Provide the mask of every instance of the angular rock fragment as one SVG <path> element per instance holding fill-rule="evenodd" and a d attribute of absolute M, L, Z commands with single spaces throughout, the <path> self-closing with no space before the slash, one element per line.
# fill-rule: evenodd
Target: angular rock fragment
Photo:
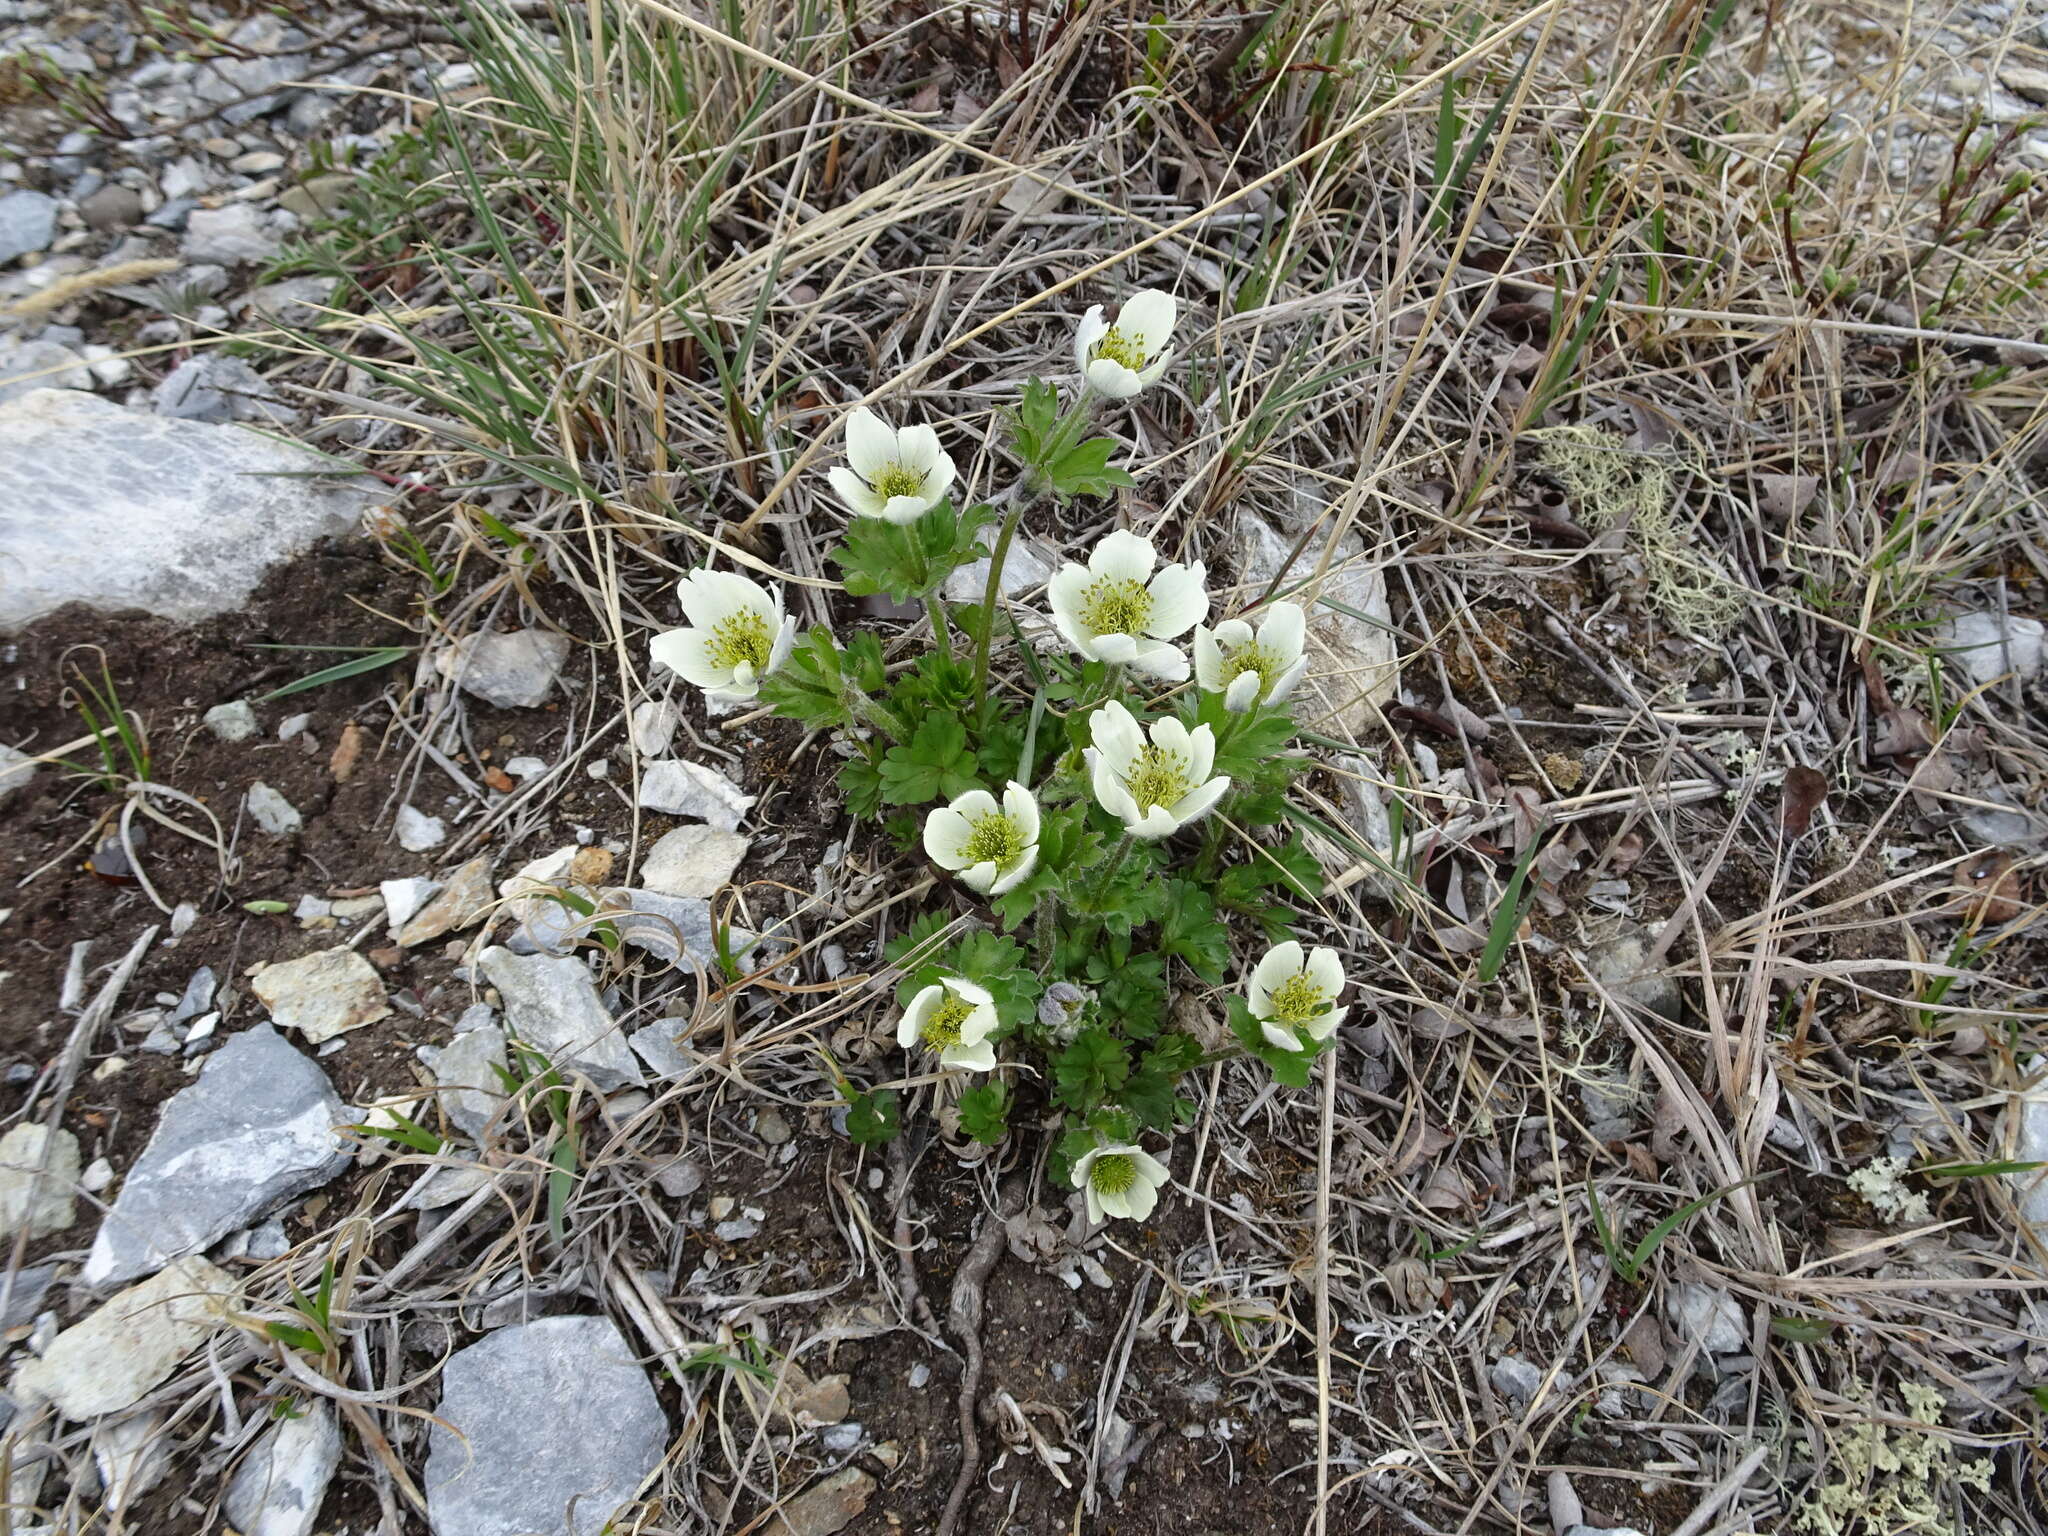
<path fill-rule="evenodd" d="M 252 979 L 252 989 L 280 1027 L 299 1031 L 309 1044 L 319 1044 L 339 1034 L 380 1020 L 391 1013 L 381 979 L 366 959 L 344 945 L 266 967 Z"/>
<path fill-rule="evenodd" d="M 479 968 L 501 995 L 508 1030 L 564 1070 L 584 1074 L 599 1090 L 642 1085 L 644 1078 L 622 1031 L 604 1007 L 588 969 L 577 958 L 519 954 L 495 945 L 479 956 Z"/>
<path fill-rule="evenodd" d="M 50 1401 L 67 1419 L 82 1420 L 126 1408 L 170 1376 L 180 1361 L 225 1322 L 225 1308 L 232 1303 L 234 1284 L 224 1272 L 203 1259 L 191 1256 L 173 1263 L 151 1278 L 116 1295 L 74 1326 L 60 1333 L 42 1357 L 28 1361 L 14 1378 L 15 1396 Z"/>

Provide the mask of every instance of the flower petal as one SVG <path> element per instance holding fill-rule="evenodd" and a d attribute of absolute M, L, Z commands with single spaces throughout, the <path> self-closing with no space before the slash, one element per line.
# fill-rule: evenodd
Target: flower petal
<path fill-rule="evenodd" d="M 1148 1219 L 1157 1205 L 1159 1194 L 1158 1186 L 1140 1178 L 1126 1191 L 1123 1200 L 1125 1208 L 1123 1214 L 1128 1220 L 1141 1221 Z"/>
<path fill-rule="evenodd" d="M 872 480 L 878 472 L 899 461 L 898 434 L 874 412 L 864 405 L 852 412 L 845 424 L 846 455 L 853 469 L 863 480 Z"/>
<path fill-rule="evenodd" d="M 1146 742 L 1145 735 L 1130 712 L 1121 702 L 1112 700 L 1090 714 L 1088 721 L 1092 745 L 1101 753 L 1111 771 L 1119 778 L 1125 777 Z"/>
<path fill-rule="evenodd" d="M 1136 650 L 1130 662 L 1131 666 L 1143 675 L 1169 682 L 1183 682 L 1190 676 L 1190 664 L 1185 653 L 1169 642 L 1145 637 L 1136 642 Z"/>
<path fill-rule="evenodd" d="M 1187 749 L 1189 766 L 1188 770 L 1190 779 L 1196 783 L 1210 778 L 1215 756 L 1215 734 L 1212 728 L 1203 723 L 1189 732 Z"/>
<path fill-rule="evenodd" d="M 1225 709 L 1234 714 L 1246 714 L 1258 703 L 1262 679 L 1256 670 L 1248 670 L 1238 674 L 1224 691 Z"/>
<path fill-rule="evenodd" d="M 1155 841 L 1171 836 L 1183 823 L 1163 807 L 1154 805 L 1145 814 L 1142 820 L 1134 821 L 1126 817 L 1126 828 L 1134 838 L 1146 841 Z M 1135 810 L 1135 800 L 1131 802 Z"/>
<path fill-rule="evenodd" d="M 1199 687 L 1209 691 L 1221 691 L 1224 687 L 1222 679 L 1223 652 L 1219 642 L 1219 631 L 1213 631 L 1205 625 L 1197 625 L 1192 640 L 1194 675 Z"/>
<path fill-rule="evenodd" d="M 1107 1214 L 1100 1197 L 1092 1185 L 1081 1179 L 1082 1192 L 1088 1221 L 1092 1225 L 1101 1224 L 1105 1219 Z"/>
<path fill-rule="evenodd" d="M 875 492 L 850 469 L 843 466 L 834 466 L 827 470 L 827 478 L 837 496 L 855 515 L 875 517 L 882 515 L 888 500 Z"/>
<path fill-rule="evenodd" d="M 992 1002 L 987 1000 L 985 993 L 983 1000 L 978 1001 L 968 1016 L 961 1024 L 961 1040 L 963 1044 L 974 1044 L 986 1039 L 998 1026 L 999 1020 Z"/>
<path fill-rule="evenodd" d="M 1173 818 L 1182 826 L 1193 823 L 1212 811 L 1228 791 L 1231 781 L 1226 775 L 1210 779 L 1185 796 L 1172 807 Z"/>
<path fill-rule="evenodd" d="M 973 1043 L 950 1047 L 940 1052 L 939 1059 L 944 1067 L 955 1070 L 986 1072 L 994 1069 L 997 1064 L 995 1049 L 991 1043 L 984 1040 Z"/>
<path fill-rule="evenodd" d="M 891 523 L 906 526 L 918 521 L 937 501 L 936 497 L 921 494 L 891 496 L 884 502 L 878 516 Z"/>
<path fill-rule="evenodd" d="M 1039 857 L 1039 847 L 1034 843 L 1024 853 L 1011 868 L 994 882 L 988 891 L 989 895 L 1002 895 L 1019 884 L 1030 875 L 1037 865 Z"/>
<path fill-rule="evenodd" d="M 1333 948 L 1318 946 L 1307 953 L 1304 969 L 1320 990 L 1333 1002 L 1343 991 L 1346 981 L 1341 961 Z"/>
<path fill-rule="evenodd" d="M 793 647 L 798 622 L 793 614 L 784 618 L 772 644 L 770 657 L 763 674 L 772 673 L 782 665 Z"/>
<path fill-rule="evenodd" d="M 1268 694 L 1266 702 L 1276 705 L 1283 702 L 1291 696 L 1305 675 L 1307 668 L 1307 657 L 1298 658 L 1277 678 Z"/>
<path fill-rule="evenodd" d="M 970 889 L 980 894 L 989 894 L 999 875 L 998 865 L 993 861 L 984 860 L 958 872 L 957 878 Z"/>
<path fill-rule="evenodd" d="M 720 686 L 731 679 L 731 669 L 717 666 L 709 657 L 709 637 L 705 631 L 697 628 L 682 628 L 657 634 L 649 642 L 650 654 L 655 662 L 673 671 L 695 686 L 708 689 Z"/>
<path fill-rule="evenodd" d="M 1091 785 L 1098 803 L 1109 813 L 1128 825 L 1138 820 L 1140 815 L 1135 800 L 1119 777 L 1111 771 L 1104 755 L 1098 749 L 1090 748 L 1088 754 L 1091 771 Z"/>
<path fill-rule="evenodd" d="M 973 1005 L 978 1009 L 992 1007 L 993 995 L 976 983 L 963 977 L 948 977 L 941 983 L 957 996 Z M 992 1014 L 989 1027 L 994 1027 Z M 963 1038 L 967 1037 L 963 1024 Z"/>
<path fill-rule="evenodd" d="M 941 984 L 935 983 L 920 990 L 906 1007 L 899 1022 L 897 1034 L 899 1045 L 906 1049 L 914 1047 L 918 1042 L 925 1021 L 943 999 L 944 992 Z"/>
<path fill-rule="evenodd" d="M 1301 656 L 1305 642 L 1306 618 L 1304 611 L 1299 605 L 1287 601 L 1271 605 L 1258 626 L 1258 643 L 1282 660 L 1291 662 Z"/>
<path fill-rule="evenodd" d="M 1085 374 L 1089 365 L 1089 354 L 1093 347 L 1108 331 L 1109 325 L 1101 305 L 1089 307 L 1077 326 L 1075 335 L 1077 364 Z"/>
<path fill-rule="evenodd" d="M 1142 642 L 1131 636 L 1119 633 L 1096 634 L 1092 639 L 1093 652 L 1096 658 L 1115 664 L 1137 665 Z"/>
<path fill-rule="evenodd" d="M 1162 568 L 1149 584 L 1153 607 L 1144 631 L 1157 639 L 1174 639 L 1207 617 L 1210 606 L 1205 567 L 1200 561 L 1186 565 L 1174 564 Z"/>
<path fill-rule="evenodd" d="M 950 454 L 940 451 L 926 471 L 925 494 L 931 498 L 934 505 L 948 493 L 956 477 L 956 468 Z"/>
<path fill-rule="evenodd" d="M 1144 586 L 1151 579 L 1157 562 L 1157 554 L 1152 542 L 1128 530 L 1117 529 L 1104 536 L 1091 552 L 1087 566 L 1093 579 L 1129 580 Z"/>
<path fill-rule="evenodd" d="M 1040 811 L 1034 795 L 1023 785 L 1013 780 L 1006 784 L 1002 799 L 1003 810 L 1011 819 L 1027 847 L 1038 842 L 1041 823 Z"/>
<path fill-rule="evenodd" d="M 1206 776 L 1206 767 L 1202 773 L 1193 772 L 1193 755 L 1188 728 L 1178 717 L 1167 715 L 1155 720 L 1150 727 L 1150 739 L 1158 749 L 1178 755 L 1184 761 L 1190 763 L 1190 779 L 1196 781 Z"/>
<path fill-rule="evenodd" d="M 1302 1049 L 1302 1042 L 1291 1027 L 1269 1020 L 1260 1020 L 1260 1030 L 1267 1043 L 1279 1049 L 1296 1053 Z"/>
<path fill-rule="evenodd" d="M 1124 335 L 1140 341 L 1148 363 L 1167 349 L 1177 320 L 1177 302 L 1172 295 L 1158 289 L 1145 289 L 1131 295 L 1121 305 L 1115 327 Z"/>
<path fill-rule="evenodd" d="M 897 463 L 903 468 L 924 474 L 935 466 L 942 455 L 942 449 L 936 431 L 928 425 L 906 425 L 896 431 Z"/>
<path fill-rule="evenodd" d="M 1106 358 L 1098 358 L 1085 363 L 1085 378 L 1088 389 L 1107 399 L 1127 399 L 1139 394 L 1144 386 L 1139 376 L 1121 364 Z"/>
<path fill-rule="evenodd" d="M 971 825 L 966 817 L 951 807 L 939 807 L 928 813 L 923 830 L 923 845 L 928 857 L 945 869 L 958 870 L 968 867 L 961 851 L 971 831 Z"/>

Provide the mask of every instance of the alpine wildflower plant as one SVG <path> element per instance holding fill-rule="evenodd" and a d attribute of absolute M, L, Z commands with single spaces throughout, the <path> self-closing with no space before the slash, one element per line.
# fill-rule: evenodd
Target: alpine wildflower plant
<path fill-rule="evenodd" d="M 1170 294 L 1132 293 L 1111 320 L 1092 308 L 1076 330 L 1077 381 L 1025 380 L 990 441 L 1018 470 L 1007 492 L 956 508 L 954 467 L 927 426 L 893 427 L 863 408 L 846 422 L 847 465 L 827 473 L 834 495 L 855 514 L 829 557 L 849 594 L 923 606 L 924 621 L 887 643 L 870 629 L 796 636 L 777 595 L 739 576 L 694 572 L 681 594 L 692 627 L 655 638 L 655 658 L 706 690 L 746 698 L 840 742 L 839 785 L 852 816 L 884 826 L 900 848 L 918 847 L 943 879 L 885 954 L 895 974 L 900 1075 L 859 1085 L 841 1078 L 848 1134 L 863 1144 L 890 1140 L 918 1095 L 946 1138 L 995 1146 L 1038 1125 L 1055 1127 L 1052 1172 L 1074 1189 L 1091 1221 L 1150 1219 L 1170 1180 L 1171 1140 L 1195 1115 L 1179 1088 L 1190 1070 L 1242 1055 L 1296 1088 L 1337 1036 L 1345 978 L 1335 952 L 1291 938 L 1300 905 L 1320 895 L 1320 870 L 1289 819 L 1287 789 L 1306 766 L 1286 704 L 1305 672 L 1305 615 L 1289 602 L 1208 628 L 1211 600 L 1201 562 L 1162 564 L 1152 539 L 1117 526 L 1048 583 L 1042 609 L 1065 648 L 1030 655 L 999 579 L 1016 533 L 1050 504 L 1108 503 L 1133 482 L 1095 418 L 1164 377 L 1178 310 Z M 1234 1041 L 1209 1049 L 1176 1025 L 1180 992 L 1223 1006 Z M 978 603 L 946 600 L 946 578 L 979 559 L 988 563 Z"/>

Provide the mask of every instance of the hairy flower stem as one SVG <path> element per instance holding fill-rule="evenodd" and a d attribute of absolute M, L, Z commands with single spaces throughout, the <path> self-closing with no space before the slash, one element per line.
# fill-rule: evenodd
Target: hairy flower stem
<path fill-rule="evenodd" d="M 977 632 L 974 682 L 977 705 L 986 705 L 990 652 L 998 605 L 1001 600 L 1001 579 L 1015 533 L 1025 513 L 1045 497 L 1049 488 L 1034 469 L 1028 469 L 1012 493 L 1010 510 L 1006 514 L 993 550 L 982 602 Z"/>
<path fill-rule="evenodd" d="M 947 617 L 943 601 L 936 593 L 925 598 L 926 609 L 933 629 L 935 643 L 951 655 L 954 649 L 952 629 Z"/>
<path fill-rule="evenodd" d="M 1034 934 L 1036 954 L 1036 967 L 1042 978 L 1048 971 L 1054 958 L 1056 906 L 1052 892 L 1048 890 L 1040 894 L 1036 905 Z"/>

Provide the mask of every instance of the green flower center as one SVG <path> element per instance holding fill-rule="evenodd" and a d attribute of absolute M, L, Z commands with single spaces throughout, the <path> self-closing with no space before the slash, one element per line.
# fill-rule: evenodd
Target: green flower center
<path fill-rule="evenodd" d="M 973 1005 L 949 993 L 946 998 L 925 1020 L 920 1030 L 920 1041 L 935 1050 L 942 1050 L 958 1046 L 961 1042 L 963 1025 L 974 1011 Z"/>
<path fill-rule="evenodd" d="M 1282 669 L 1279 657 L 1256 644 L 1249 644 L 1227 654 L 1224 659 L 1224 683 L 1226 687 L 1238 677 L 1248 672 L 1256 672 L 1261 679 L 1260 694 L 1262 698 L 1271 690 Z"/>
<path fill-rule="evenodd" d="M 1010 816 L 1002 812 L 989 812 L 974 820 L 969 833 L 961 848 L 961 855 L 974 863 L 991 862 L 1004 871 L 1017 861 L 1025 851 L 1025 840 L 1021 830 Z"/>
<path fill-rule="evenodd" d="M 1187 761 L 1181 754 L 1149 744 L 1139 750 L 1126 778 L 1126 785 L 1141 814 L 1156 806 L 1170 808 L 1184 798 L 1191 787 Z"/>
<path fill-rule="evenodd" d="M 1153 606 L 1152 595 L 1142 583 L 1128 578 L 1100 577 L 1083 590 L 1079 607 L 1080 618 L 1093 634 L 1137 634 L 1150 618 Z"/>
<path fill-rule="evenodd" d="M 1147 357 L 1143 342 L 1139 338 L 1126 334 L 1113 325 L 1095 344 L 1091 353 L 1091 359 L 1106 359 L 1117 363 L 1134 372 L 1141 371 L 1146 365 Z"/>
<path fill-rule="evenodd" d="M 904 496 L 913 497 L 923 494 L 927 477 L 921 472 L 899 464 L 889 464 L 880 469 L 870 480 L 872 491 L 885 498 Z"/>
<path fill-rule="evenodd" d="M 1129 1154 L 1113 1153 L 1098 1157 L 1090 1166 L 1089 1179 L 1091 1186 L 1099 1193 L 1115 1196 L 1127 1192 L 1137 1180 L 1137 1164 Z"/>
<path fill-rule="evenodd" d="M 1271 1015 L 1276 1020 L 1291 1024 L 1305 1024 L 1315 1019 L 1328 1010 L 1333 999 L 1312 976 L 1304 971 L 1291 976 L 1272 992 L 1270 1001 Z"/>
<path fill-rule="evenodd" d="M 767 667 L 772 651 L 772 638 L 767 617 L 758 610 L 749 608 L 737 611 L 719 620 L 712 626 L 708 651 L 714 663 L 721 667 L 736 669 L 744 663 L 751 664 L 757 674 Z"/>

